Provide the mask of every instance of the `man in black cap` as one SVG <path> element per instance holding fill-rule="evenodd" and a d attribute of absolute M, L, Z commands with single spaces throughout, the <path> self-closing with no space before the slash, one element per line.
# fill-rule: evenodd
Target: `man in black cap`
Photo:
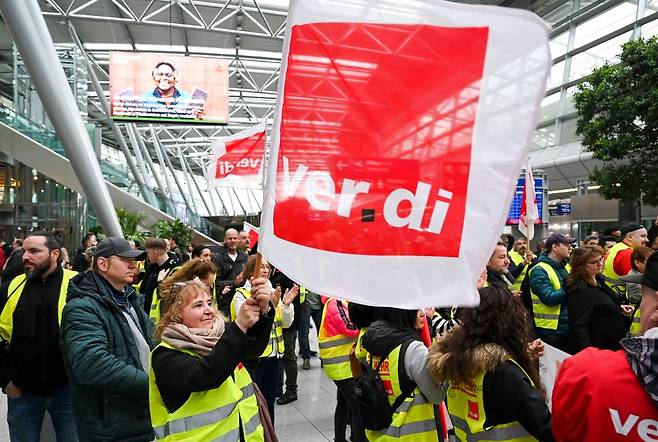
<path fill-rule="evenodd" d="M 569 330 L 568 317 L 565 295 L 565 287 L 568 274 L 566 267 L 572 249 L 572 245 L 576 240 L 561 234 L 551 234 L 545 240 L 545 250 L 538 258 L 538 262 L 529 270 L 529 279 L 536 336 L 545 342 L 566 352 L 570 351 L 568 335 Z"/>
<path fill-rule="evenodd" d="M 622 241 L 613 246 L 607 253 L 604 265 L 603 272 L 606 281 L 610 287 L 621 293 L 625 293 L 625 283 L 619 280 L 621 276 L 627 275 L 632 270 L 632 262 L 631 257 L 633 250 L 637 249 L 645 245 L 648 241 L 646 228 L 640 224 L 635 223 L 631 223 L 625 225 L 622 229 Z"/>
<path fill-rule="evenodd" d="M 152 348 L 151 339 L 154 325 L 141 307 L 143 302 L 130 284 L 137 271 L 136 261 L 145 259 L 145 252 L 133 249 L 128 241 L 121 238 L 107 237 L 96 246 L 91 271 L 75 276 L 69 285 L 67 303 L 63 312 L 60 343 L 72 390 L 77 429 L 81 440 L 90 441 L 128 440 L 133 441 L 151 441 L 155 437 L 150 422 L 148 396 L 149 353 Z"/>

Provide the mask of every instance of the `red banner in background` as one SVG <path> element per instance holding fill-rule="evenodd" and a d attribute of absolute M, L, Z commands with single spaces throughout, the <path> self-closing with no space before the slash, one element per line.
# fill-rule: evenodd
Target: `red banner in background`
<path fill-rule="evenodd" d="M 262 172 L 265 146 L 266 142 L 265 124 L 261 123 L 231 136 L 215 140 L 212 145 L 212 152 L 207 172 L 208 188 L 220 187 L 260 188 L 262 184 Z"/>

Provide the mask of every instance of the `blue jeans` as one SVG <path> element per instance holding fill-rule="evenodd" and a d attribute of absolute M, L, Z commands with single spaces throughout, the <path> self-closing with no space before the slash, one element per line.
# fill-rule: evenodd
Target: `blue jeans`
<path fill-rule="evenodd" d="M 43 396 L 25 392 L 17 399 L 8 399 L 8 406 L 7 419 L 10 435 L 11 442 L 39 442 L 44 415 L 47 409 L 54 426 L 58 442 L 77 442 L 78 440 L 74 417 L 71 392 L 69 388 L 61 388 L 53 391 L 50 395 Z"/>
<path fill-rule="evenodd" d="M 310 327 L 310 319 L 312 318 L 316 327 L 316 331 L 319 331 L 322 314 L 322 309 L 311 310 L 307 305 L 302 304 L 297 315 L 298 325 L 298 340 L 302 359 L 310 359 L 311 356 L 308 335 Z"/>

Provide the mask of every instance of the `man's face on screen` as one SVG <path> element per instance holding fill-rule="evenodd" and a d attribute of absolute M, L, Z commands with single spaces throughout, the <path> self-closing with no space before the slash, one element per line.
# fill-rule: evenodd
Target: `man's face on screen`
<path fill-rule="evenodd" d="M 155 82 L 156 87 L 162 91 L 167 91 L 175 86 L 176 78 L 176 73 L 172 70 L 170 66 L 163 64 L 156 68 L 153 73 L 153 77 Z"/>

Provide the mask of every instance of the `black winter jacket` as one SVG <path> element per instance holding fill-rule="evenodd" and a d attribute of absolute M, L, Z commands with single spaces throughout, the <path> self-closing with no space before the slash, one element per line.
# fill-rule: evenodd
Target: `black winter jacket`
<path fill-rule="evenodd" d="M 158 277 L 160 272 L 165 271 L 165 276 L 171 272 L 175 268 L 179 265 L 176 256 L 171 257 L 161 265 L 150 263 L 147 268 L 140 286 L 140 292 L 143 296 L 143 305 L 142 307 L 147 314 L 149 314 L 155 290 L 159 284 Z"/>
<path fill-rule="evenodd" d="M 112 289 L 103 277 L 93 272 L 87 272 L 74 277 L 69 284 L 67 303 L 63 312 L 60 343 L 73 394 L 73 402 L 77 428 L 80 440 L 106 442 L 113 441 L 136 442 L 153 440 L 154 436 L 150 421 L 148 398 L 148 373 L 142 369 L 136 344 L 127 319 L 113 297 Z M 134 289 L 128 285 L 126 289 L 127 300 L 137 317 L 139 327 L 150 346 L 153 329 L 152 322 L 142 309 L 142 303 Z"/>
<path fill-rule="evenodd" d="M 244 266 L 249 256 L 244 252 L 238 250 L 235 262 L 229 257 L 228 252 L 225 247 L 220 247 L 218 251 L 212 258 L 213 262 L 217 268 L 217 274 L 215 283 L 218 307 L 227 317 L 230 316 L 230 304 L 235 292 L 236 285 L 234 280 L 242 271 Z M 231 286 L 231 290 L 226 294 L 222 294 L 223 289 L 227 286 Z"/>
<path fill-rule="evenodd" d="M 22 287 L 22 292 L 13 315 L 13 332 L 10 344 L 3 342 L 0 346 L 0 385 L 3 389 L 10 380 L 23 391 L 43 395 L 50 393 L 55 389 L 68 386 L 68 381 L 59 345 L 58 303 L 60 290 L 63 278 L 63 270 L 59 267 L 44 280 L 40 278 L 26 280 Z M 7 285 L 0 290 L 0 309 L 4 309 L 9 294 Z M 17 297 L 17 292 L 10 295 Z"/>
<path fill-rule="evenodd" d="M 621 350 L 620 340 L 624 338 L 629 329 L 630 323 L 629 319 L 624 316 L 616 296 L 604 281 L 600 274 L 597 278 L 598 285 L 594 287 L 582 281 L 571 284 L 567 287 L 566 298 L 569 311 L 569 332 L 574 352 L 578 352 L 590 346 L 602 349 L 615 350 Z"/>

